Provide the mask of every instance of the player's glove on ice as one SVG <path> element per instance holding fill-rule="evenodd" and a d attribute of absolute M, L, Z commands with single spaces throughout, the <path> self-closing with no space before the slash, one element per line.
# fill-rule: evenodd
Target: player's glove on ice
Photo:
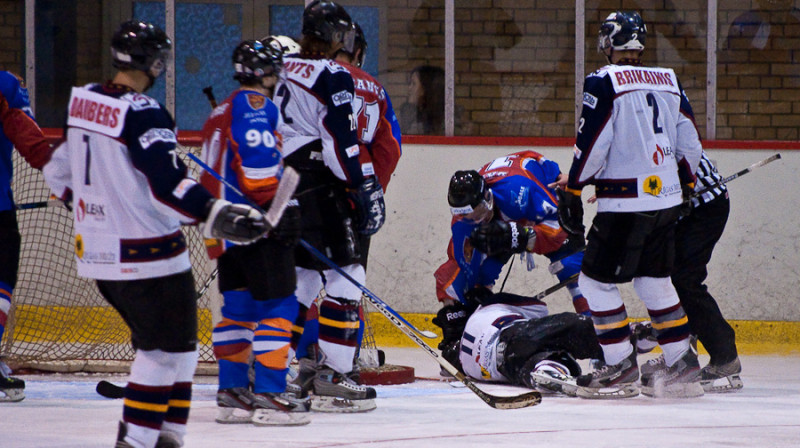
<path fill-rule="evenodd" d="M 452 305 L 441 308 L 432 322 L 436 325 L 442 328 L 443 338 L 438 347 L 441 350 L 452 341 L 460 341 L 463 332 L 468 318 L 467 311 L 460 302 L 456 302 Z"/>
<path fill-rule="evenodd" d="M 228 201 L 220 199 L 211 199 L 206 207 L 209 211 L 205 222 L 200 224 L 202 235 L 206 238 L 216 238 L 225 239 L 235 243 L 245 244 L 250 243 L 261 237 L 269 230 L 269 226 L 263 214 L 252 207 L 244 204 L 234 204 Z"/>
<path fill-rule="evenodd" d="M 506 222 L 498 220 L 494 220 L 479 225 L 473 229 L 470 235 L 470 241 L 475 248 L 489 256 L 497 256 L 512 253 L 520 253 L 525 251 L 528 246 L 533 246 L 536 237 L 535 233 L 532 229 L 519 225 L 515 222 Z"/>
<path fill-rule="evenodd" d="M 373 176 L 366 179 L 359 188 L 349 191 L 349 195 L 354 207 L 356 218 L 356 227 L 359 232 L 366 235 L 370 235 L 374 234 L 381 228 L 385 221 L 385 205 L 384 201 L 383 190 L 376 177 Z"/>
<path fill-rule="evenodd" d="M 585 233 L 585 228 L 583 224 L 583 214 L 584 214 L 582 202 L 580 195 L 560 188 L 556 190 L 558 198 L 558 220 L 561 227 L 569 234 L 583 236 Z"/>

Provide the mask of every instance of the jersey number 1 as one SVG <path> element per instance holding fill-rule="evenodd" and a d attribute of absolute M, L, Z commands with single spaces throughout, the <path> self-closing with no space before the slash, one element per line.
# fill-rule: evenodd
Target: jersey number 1
<path fill-rule="evenodd" d="M 90 185 L 90 177 L 91 157 L 91 153 L 89 141 L 90 141 L 90 136 L 84 133 L 83 137 L 83 141 L 86 145 L 85 164 L 85 168 L 84 185 Z"/>

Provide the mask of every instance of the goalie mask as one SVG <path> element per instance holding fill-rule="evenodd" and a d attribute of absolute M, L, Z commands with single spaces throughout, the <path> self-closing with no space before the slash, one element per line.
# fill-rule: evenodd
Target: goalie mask
<path fill-rule="evenodd" d="M 618 11 L 610 14 L 604 21 L 600 27 L 598 41 L 598 52 L 608 55 L 607 49 L 611 49 L 619 51 L 632 50 L 644 51 L 647 31 L 645 24 L 639 13 L 632 11 Z"/>
<path fill-rule="evenodd" d="M 232 60 L 234 65 L 235 72 L 234 79 L 241 83 L 250 84 L 260 82 L 264 77 L 273 75 L 277 76 L 280 72 L 282 67 L 282 52 L 272 46 L 266 46 L 259 41 L 255 40 L 247 40 L 240 43 L 233 52 Z"/>
<path fill-rule="evenodd" d="M 171 41 L 164 31 L 152 24 L 136 20 L 132 20 L 122 24 L 112 37 L 111 47 L 113 66 L 119 69 L 131 69 L 146 72 L 152 84 L 164 72 L 172 45 Z"/>
<path fill-rule="evenodd" d="M 350 53 L 354 52 L 355 44 L 355 36 L 356 32 L 351 18 L 343 7 L 331 1 L 325 1 L 315 0 L 306 7 L 303 14 L 302 31 L 302 35 L 313 36 L 325 42 L 332 44 L 341 44 L 341 48 Z"/>
<path fill-rule="evenodd" d="M 457 171 L 451 178 L 448 191 L 448 202 L 451 208 L 451 213 L 455 216 L 462 216 L 475 221 L 480 222 L 489 217 L 493 208 L 493 197 L 490 189 L 488 189 L 485 181 L 477 171 L 473 170 L 466 171 Z"/>

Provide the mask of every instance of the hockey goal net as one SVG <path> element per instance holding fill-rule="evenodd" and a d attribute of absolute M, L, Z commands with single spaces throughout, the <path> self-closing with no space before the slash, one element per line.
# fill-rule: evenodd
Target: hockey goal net
<path fill-rule="evenodd" d="M 6 361 L 14 367 L 58 371 L 126 371 L 134 354 L 130 341 L 130 332 L 115 310 L 104 301 L 93 281 L 76 276 L 73 243 L 73 214 L 61 205 L 17 211 L 17 216 L 22 237 L 19 275 L 0 352 L 6 356 Z M 212 325 L 218 320 L 221 298 L 216 285 L 215 262 L 208 259 L 202 239 L 195 225 L 183 228 L 188 241 L 196 288 L 199 294 L 199 373 L 213 373 L 215 365 L 211 342 Z M 13 191 L 17 205 L 46 201 L 50 193 L 40 172 L 31 168 L 15 154 Z M 199 154 L 198 140 L 181 139 L 184 161 L 193 171 L 198 168 L 185 157 L 186 150 Z M 375 349 L 371 329 L 367 326 L 363 354 L 374 357 Z"/>

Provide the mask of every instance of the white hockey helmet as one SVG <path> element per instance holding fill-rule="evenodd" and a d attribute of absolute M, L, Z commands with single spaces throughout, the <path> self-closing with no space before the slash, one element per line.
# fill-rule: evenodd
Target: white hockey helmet
<path fill-rule="evenodd" d="M 606 49 L 611 48 L 618 51 L 633 50 L 643 51 L 645 47 L 645 43 L 647 31 L 645 23 L 639 13 L 634 11 L 617 11 L 612 13 L 604 20 L 599 29 L 598 44 L 598 51 L 605 54 Z"/>
<path fill-rule="evenodd" d="M 269 46 L 278 50 L 284 55 L 299 53 L 301 49 L 300 45 L 293 39 L 284 35 L 268 35 L 259 40 L 266 46 Z"/>

